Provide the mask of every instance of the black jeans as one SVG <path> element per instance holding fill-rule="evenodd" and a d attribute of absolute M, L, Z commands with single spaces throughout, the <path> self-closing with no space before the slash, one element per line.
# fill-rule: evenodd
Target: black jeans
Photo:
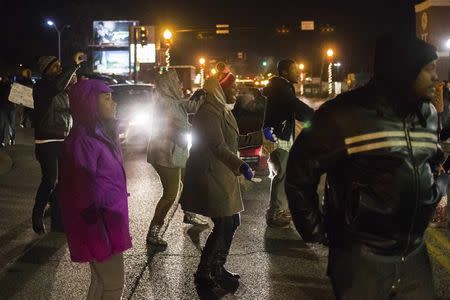
<path fill-rule="evenodd" d="M 16 109 L 1 109 L 0 112 L 0 143 L 4 142 L 4 133 L 6 128 L 8 131 L 9 140 L 15 140 L 15 135 L 16 131 L 15 127 L 16 119 Z"/>
<path fill-rule="evenodd" d="M 404 260 L 400 257 L 394 258 L 368 254 L 363 254 L 357 251 L 350 251 L 339 249 L 330 249 L 329 257 L 328 272 L 335 294 L 336 299 L 362 299 L 367 300 L 374 299 L 397 299 L 420 300 L 433 299 L 433 287 L 431 267 L 427 250 L 424 244 L 412 253 L 404 258 Z"/>
<path fill-rule="evenodd" d="M 56 229 L 62 228 L 60 206 L 57 195 L 58 171 L 58 160 L 62 142 L 48 142 L 50 143 L 36 144 L 35 149 L 35 155 L 40 164 L 42 176 L 40 184 L 36 194 L 35 203 L 36 206 L 45 207 L 49 202 L 51 205 L 51 226 Z"/>
<path fill-rule="evenodd" d="M 239 213 L 234 215 L 225 217 L 213 218 L 214 227 L 207 240 L 202 252 L 200 263 L 198 267 L 199 271 L 210 271 L 214 267 L 220 267 L 224 265 L 226 261 L 236 229 L 240 224 L 240 217 Z"/>

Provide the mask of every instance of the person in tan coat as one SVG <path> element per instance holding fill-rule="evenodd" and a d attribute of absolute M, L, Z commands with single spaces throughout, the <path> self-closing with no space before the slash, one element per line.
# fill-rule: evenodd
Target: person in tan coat
<path fill-rule="evenodd" d="M 263 137 L 262 131 L 257 132 L 246 135 L 240 135 L 236 120 L 231 112 L 236 100 L 236 85 L 232 75 L 231 79 L 220 84 L 216 76 L 206 80 L 204 87 L 207 93 L 206 100 L 196 115 L 193 121 L 193 144 L 187 163 L 185 185 L 180 201 L 183 209 L 189 211 L 210 217 L 214 223 L 214 227 L 205 244 L 195 277 L 195 283 L 199 286 L 214 286 L 225 281 L 238 282 L 239 275 L 228 272 L 224 267 L 234 234 L 240 222 L 240 214 L 244 209 L 240 189 L 238 176 L 242 174 L 247 180 L 251 180 L 254 174 L 250 167 L 237 156 L 238 146 L 260 145 Z"/>
<path fill-rule="evenodd" d="M 170 70 L 159 75 L 156 79 L 156 89 L 157 93 L 156 102 L 156 110 L 158 113 L 158 126 L 152 133 L 148 146 L 147 153 L 147 161 L 154 167 L 160 178 L 163 189 L 163 193 L 157 204 L 153 218 L 150 225 L 146 240 L 149 245 L 166 248 L 168 243 L 160 236 L 164 233 L 162 229 L 167 215 L 179 196 L 180 192 L 183 187 L 183 183 L 185 166 L 189 153 L 189 142 L 188 136 L 190 129 L 188 114 L 193 114 L 197 111 L 204 101 L 203 99 L 194 100 L 184 100 L 183 97 L 182 85 L 175 70 Z M 192 213 L 184 211 L 183 223 L 207 227 L 208 223 Z"/>

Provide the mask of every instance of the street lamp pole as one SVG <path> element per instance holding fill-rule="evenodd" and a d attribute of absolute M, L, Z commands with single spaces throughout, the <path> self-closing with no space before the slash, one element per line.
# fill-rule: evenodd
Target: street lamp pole
<path fill-rule="evenodd" d="M 448 76 L 447 80 L 450 81 L 450 38 L 449 38 L 446 43 L 446 47 L 447 47 L 449 53 L 448 60 Z"/>
<path fill-rule="evenodd" d="M 327 56 L 329 60 L 328 71 L 328 94 L 329 96 L 333 94 L 333 81 L 332 74 L 333 60 L 334 52 L 332 49 L 328 49 L 327 52 Z"/>
<path fill-rule="evenodd" d="M 69 25 L 65 25 L 61 28 L 63 29 L 59 29 L 53 21 L 49 20 L 48 19 L 47 24 L 48 26 L 52 27 L 56 30 L 58 39 L 58 58 L 60 62 L 61 60 L 61 34 L 64 29 L 69 28 L 71 27 Z"/>
<path fill-rule="evenodd" d="M 166 48 L 164 53 L 165 61 L 165 67 L 164 67 L 166 71 L 169 69 L 170 65 L 170 51 L 172 43 L 172 39 L 173 35 L 171 31 L 168 29 L 166 29 L 163 33 L 164 43 Z"/>
<path fill-rule="evenodd" d="M 201 83 L 200 81 L 201 88 L 203 88 L 205 79 L 205 69 L 204 71 L 205 67 L 206 59 L 202 57 L 199 59 L 200 69 Z"/>

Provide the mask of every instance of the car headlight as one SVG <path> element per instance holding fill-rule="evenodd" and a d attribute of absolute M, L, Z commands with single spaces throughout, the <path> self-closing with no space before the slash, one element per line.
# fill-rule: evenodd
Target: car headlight
<path fill-rule="evenodd" d="M 150 117 L 148 114 L 144 113 L 138 113 L 131 119 L 130 124 L 132 126 L 140 126 L 145 125 L 150 121 Z"/>

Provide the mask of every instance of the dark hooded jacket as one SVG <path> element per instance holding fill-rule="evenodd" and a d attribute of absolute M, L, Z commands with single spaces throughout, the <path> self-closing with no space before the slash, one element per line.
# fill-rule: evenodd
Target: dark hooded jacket
<path fill-rule="evenodd" d="M 415 39 L 408 47 L 415 54 L 399 60 L 394 64 L 389 50 L 394 48 L 391 42 L 377 46 L 375 77 L 369 84 L 361 88 L 341 95 L 323 105 L 315 114 L 310 128 L 304 130 L 296 141 L 290 153 L 287 169 L 286 190 L 294 223 L 304 240 L 308 242 L 324 242 L 327 236 L 331 247 L 346 248 L 358 247 L 362 251 L 383 255 L 403 257 L 423 245 L 423 235 L 436 205 L 446 189 L 447 179 L 443 177 L 435 178 L 433 172 L 434 167 L 441 156 L 437 144 L 437 114 L 432 104 L 422 101 L 413 100 L 409 97 L 414 81 L 422 67 L 436 58 L 435 50 L 429 45 Z M 322 173 L 327 173 L 324 214 L 319 211 L 317 188 Z M 388 71 L 391 66 L 414 73 L 399 78 L 391 77 L 395 70 Z M 403 52 L 399 52 L 396 57 L 401 57 Z M 402 48 L 396 44 L 395 50 Z"/>
<path fill-rule="evenodd" d="M 271 78 L 268 86 L 264 89 L 263 94 L 267 98 L 267 102 L 264 121 L 264 128 L 273 126 L 275 135 L 282 140 L 290 140 L 290 138 L 294 136 L 295 120 L 296 119 L 303 122 L 311 119 L 314 112 L 309 106 L 299 100 L 296 96 L 294 86 L 286 78 L 274 76 L 276 77 Z"/>
<path fill-rule="evenodd" d="M 72 124 L 72 120 L 69 109 L 69 103 L 68 94 L 66 90 L 69 83 L 73 75 L 80 66 L 75 66 L 63 71 L 61 74 L 54 78 L 44 77 L 35 84 L 33 91 L 35 130 L 35 140 L 64 139 L 69 133 Z"/>

